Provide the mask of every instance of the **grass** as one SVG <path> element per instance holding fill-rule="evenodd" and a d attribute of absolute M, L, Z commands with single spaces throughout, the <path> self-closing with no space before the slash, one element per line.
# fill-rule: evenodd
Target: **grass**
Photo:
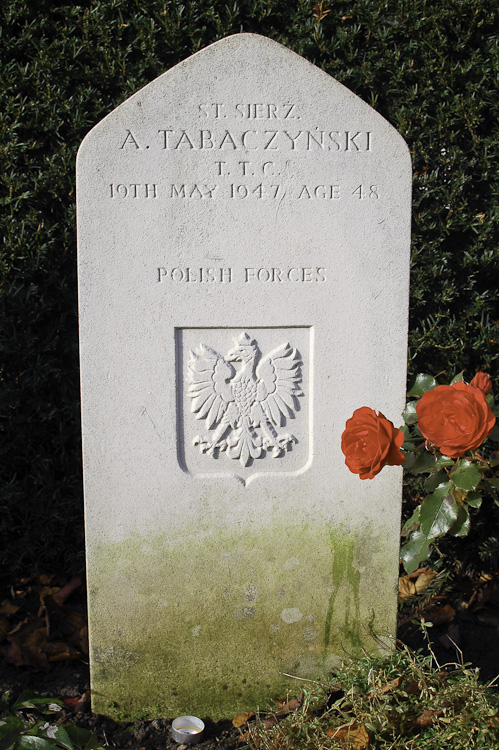
<path fill-rule="evenodd" d="M 499 747 L 499 696 L 490 685 L 480 684 L 478 670 L 463 665 L 453 664 L 438 666 L 433 656 L 425 657 L 411 652 L 405 647 L 388 658 L 367 656 L 344 666 L 332 674 L 325 684 L 302 682 L 301 706 L 280 721 L 259 720 L 246 732 L 250 750 L 334 750 L 451 750 L 469 749 L 488 750 Z"/>

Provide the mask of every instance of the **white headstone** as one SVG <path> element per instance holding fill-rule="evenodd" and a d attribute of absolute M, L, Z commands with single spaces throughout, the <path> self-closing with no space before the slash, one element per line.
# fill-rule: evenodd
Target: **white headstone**
<path fill-rule="evenodd" d="M 362 481 L 347 470 L 339 445 L 345 422 L 359 406 L 372 406 L 397 423 L 405 400 L 411 174 L 409 152 L 401 136 L 375 111 L 331 77 L 281 45 L 261 36 L 242 34 L 223 39 L 171 69 L 123 103 L 88 134 L 79 151 L 77 169 L 83 444 L 93 710 L 119 717 L 193 715 L 223 719 L 297 688 L 287 675 L 316 679 L 343 657 L 379 648 L 395 630 L 402 469 L 390 466 L 373 480 Z"/>

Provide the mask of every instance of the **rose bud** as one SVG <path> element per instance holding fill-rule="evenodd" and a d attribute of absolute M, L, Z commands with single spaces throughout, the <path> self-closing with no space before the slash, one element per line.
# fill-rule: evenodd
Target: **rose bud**
<path fill-rule="evenodd" d="M 470 384 L 470 385 L 480 389 L 486 396 L 490 393 L 492 389 L 492 380 L 489 374 L 480 371 L 476 373 Z"/>

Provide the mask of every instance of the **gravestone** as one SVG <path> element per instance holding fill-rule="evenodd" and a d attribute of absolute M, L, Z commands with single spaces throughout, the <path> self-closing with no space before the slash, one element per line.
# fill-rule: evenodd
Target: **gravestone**
<path fill-rule="evenodd" d="M 298 690 L 293 677 L 316 679 L 345 657 L 388 648 L 395 631 L 402 469 L 390 466 L 370 482 L 349 473 L 339 446 L 345 422 L 360 405 L 378 409 L 397 424 L 405 402 L 411 174 L 408 149 L 401 136 L 379 114 L 331 77 L 279 44 L 254 34 L 240 34 L 221 40 L 174 67 L 124 102 L 88 133 L 78 153 L 77 177 L 83 450 L 93 711 L 118 717 L 194 715 L 222 719 Z"/>

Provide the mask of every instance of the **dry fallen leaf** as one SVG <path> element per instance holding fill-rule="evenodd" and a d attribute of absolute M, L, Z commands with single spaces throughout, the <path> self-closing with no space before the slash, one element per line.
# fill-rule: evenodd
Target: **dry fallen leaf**
<path fill-rule="evenodd" d="M 436 626 L 452 622 L 456 614 L 454 608 L 450 604 L 446 604 L 445 606 L 431 610 L 425 613 L 424 616 L 425 621 L 430 622 Z"/>
<path fill-rule="evenodd" d="M 65 600 L 77 588 L 81 585 L 81 578 L 75 578 L 62 588 L 52 585 L 53 576 L 41 575 L 36 584 L 24 589 L 18 588 L 10 590 L 14 601 L 4 600 L 0 605 L 0 641 L 4 641 L 1 650 L 6 661 L 20 667 L 28 667 L 44 670 L 48 668 L 50 662 L 77 659 L 88 652 L 88 635 L 86 614 L 82 612 L 68 612 L 64 605 Z M 23 597 L 21 607 L 16 603 Z M 25 579 L 23 583 L 29 583 L 30 579 Z"/>
<path fill-rule="evenodd" d="M 43 586 L 40 592 L 39 593 L 40 602 L 43 604 L 46 597 L 55 595 L 56 593 L 60 591 L 60 587 L 54 586 L 56 587 L 51 587 L 47 585 L 48 586 Z"/>
<path fill-rule="evenodd" d="M 420 692 L 420 687 L 418 683 L 414 680 L 410 679 L 410 680 L 405 681 L 402 687 L 404 691 L 408 695 L 414 695 Z"/>
<path fill-rule="evenodd" d="M 456 648 L 460 648 L 461 644 L 460 630 L 457 623 L 453 622 L 448 627 L 446 633 L 439 637 L 439 642 L 447 649 Z"/>
<path fill-rule="evenodd" d="M 51 581 L 52 581 L 54 577 L 53 573 L 52 575 L 41 574 L 39 577 L 39 582 L 43 585 L 41 586 L 46 586 L 50 585 Z"/>
<path fill-rule="evenodd" d="M 9 635 L 8 639 L 11 643 L 5 655 L 5 660 L 17 666 L 28 666 L 38 669 L 44 670 L 48 668 L 48 663 L 46 655 L 44 651 L 47 644 L 47 639 L 44 624 L 40 624 L 40 620 L 34 620 L 25 623 L 19 631 L 13 635 Z"/>
<path fill-rule="evenodd" d="M 430 569 L 422 569 L 420 573 L 415 582 L 416 593 L 419 594 L 438 576 L 437 572 Z"/>
<path fill-rule="evenodd" d="M 73 660 L 79 659 L 81 655 L 80 651 L 65 643 L 57 641 L 58 642 L 48 642 L 45 647 L 45 653 L 47 654 L 49 662 Z"/>
<path fill-rule="evenodd" d="M 276 715 L 280 718 L 295 710 L 299 709 L 301 707 L 303 700 L 303 692 L 298 698 L 294 698 L 286 703 L 280 705 L 280 708 Z"/>
<path fill-rule="evenodd" d="M 369 735 L 364 725 L 354 722 L 346 727 L 335 728 L 331 727 L 327 728 L 326 733 L 329 737 L 339 740 L 342 744 L 345 743 L 345 746 L 352 750 L 364 750 L 369 747 L 370 741 Z"/>
<path fill-rule="evenodd" d="M 477 609 L 476 611 L 477 619 L 484 624 L 496 627 L 497 629 L 499 626 L 499 609 Z"/>
<path fill-rule="evenodd" d="M 64 697 L 63 700 L 64 703 L 74 708 L 78 702 L 80 700 L 78 696 L 74 697 Z"/>
<path fill-rule="evenodd" d="M 379 694 L 383 695 L 399 687 L 404 679 L 403 675 L 402 675 L 390 681 L 380 688 L 378 692 Z"/>
<path fill-rule="evenodd" d="M 83 693 L 74 708 L 75 712 L 85 712 L 86 710 L 90 710 L 91 693 L 89 689 Z"/>
<path fill-rule="evenodd" d="M 415 595 L 416 590 L 415 583 L 406 576 L 401 576 L 403 577 L 399 577 L 399 597 L 404 598 Z"/>
<path fill-rule="evenodd" d="M 418 729 L 425 729 L 431 727 L 435 722 L 437 718 L 443 714 L 443 710 L 437 710 L 425 709 L 421 715 L 414 720 L 414 727 Z"/>
<path fill-rule="evenodd" d="M 275 715 L 261 720 L 261 722 L 260 722 L 264 729 L 269 729 L 273 727 L 277 722 L 278 721 Z"/>
<path fill-rule="evenodd" d="M 236 715 L 232 722 L 232 723 L 235 728 L 238 728 L 246 724 L 250 718 L 254 717 L 254 713 L 249 712 L 247 713 L 241 713 Z"/>
<path fill-rule="evenodd" d="M 10 628 L 10 625 L 7 619 L 1 618 L 0 619 L 0 642 L 4 640 L 4 639 L 8 633 Z"/>
<path fill-rule="evenodd" d="M 63 588 L 59 589 L 55 594 L 54 592 L 53 598 L 57 605 L 61 606 L 70 595 L 74 591 L 81 585 L 82 581 L 80 577 L 75 577 L 67 584 Z"/>
<path fill-rule="evenodd" d="M 15 614 L 19 610 L 19 606 L 13 604 L 13 603 L 6 599 L 0 605 L 0 614 L 5 615 Z"/>

